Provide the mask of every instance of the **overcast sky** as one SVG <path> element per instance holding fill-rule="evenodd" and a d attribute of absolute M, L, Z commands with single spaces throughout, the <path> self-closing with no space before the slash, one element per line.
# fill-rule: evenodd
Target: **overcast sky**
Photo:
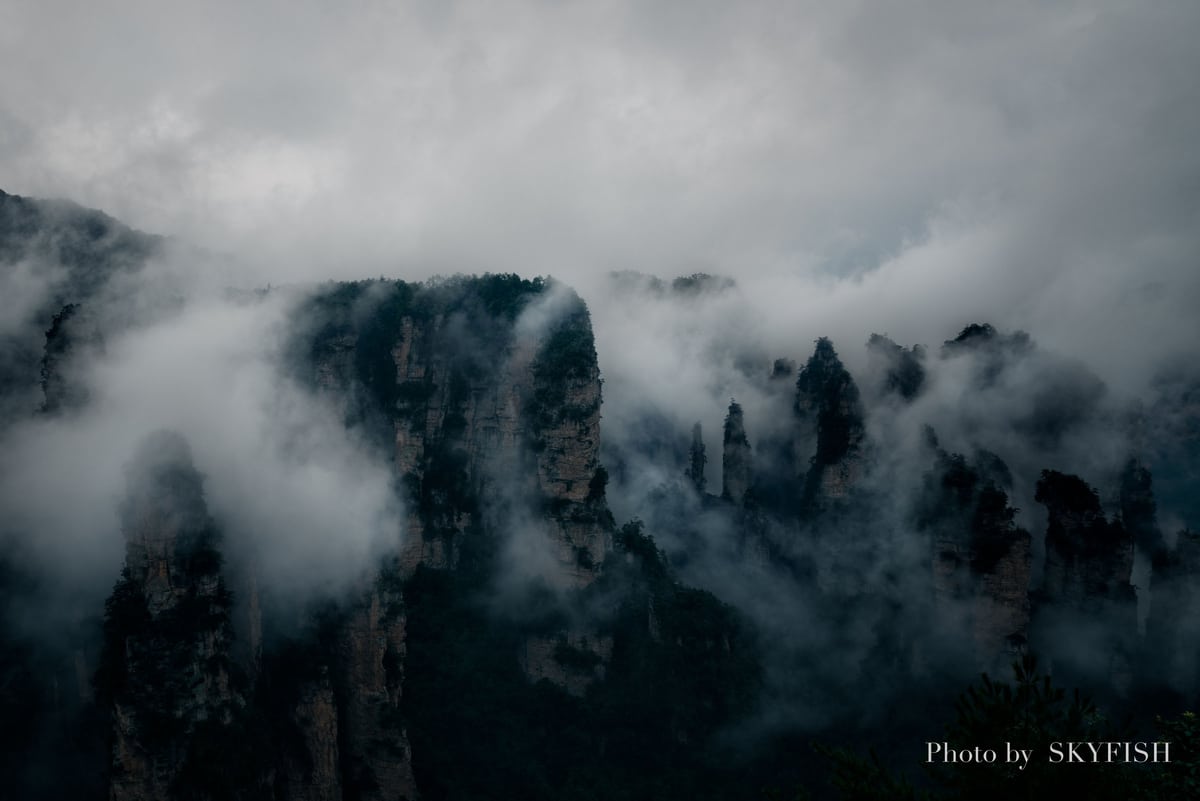
<path fill-rule="evenodd" d="M 667 276 L 703 270 L 736 276 L 768 339 L 795 341 L 794 358 L 819 334 L 841 335 L 855 351 L 874 329 L 906 342 L 940 342 L 973 318 L 1031 330 L 1039 341 L 1088 357 L 1110 383 L 1133 369 L 1149 348 L 1162 358 L 1190 353 L 1200 334 L 1196 304 L 1200 297 L 1200 3 L 673 2 L 80 2 L 0 0 L 0 188 L 24 195 L 69 197 L 139 227 L 244 256 L 257 280 L 496 271 L 559 275 L 598 305 L 593 279 L 611 269 L 637 269 Z"/>

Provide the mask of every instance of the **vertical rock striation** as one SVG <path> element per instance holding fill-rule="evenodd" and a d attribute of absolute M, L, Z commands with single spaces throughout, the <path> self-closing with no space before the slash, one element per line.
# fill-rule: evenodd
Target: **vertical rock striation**
<path fill-rule="evenodd" d="M 410 503 L 399 564 L 407 576 L 419 566 L 454 569 L 469 531 L 503 540 L 515 526 L 540 528 L 545 547 L 559 567 L 546 578 L 564 586 L 584 586 L 593 580 L 611 544 L 611 521 L 604 498 L 605 475 L 599 463 L 600 378 L 588 313 L 581 300 L 568 290 L 504 275 L 424 286 L 389 283 L 336 289 L 316 297 L 311 307 L 325 323 L 316 330 L 311 349 L 314 383 L 337 394 L 354 418 L 385 432 L 396 473 Z"/>
<path fill-rule="evenodd" d="M 230 748 L 251 750 L 241 727 L 245 704 L 231 659 L 230 596 L 221 573 L 218 533 L 207 512 L 200 476 L 192 465 L 188 444 L 177 434 L 158 432 L 145 440 L 127 471 L 128 492 L 121 509 L 127 552 L 122 576 L 106 606 L 106 648 L 97 684 L 112 713 L 113 730 L 110 796 L 113 801 L 180 798 L 179 787 L 186 785 L 193 798 L 219 798 L 227 791 L 236 791 L 232 797 L 255 797 L 255 766 L 240 774 Z M 231 764 L 217 765 L 209 761 L 226 757 Z"/>
<path fill-rule="evenodd" d="M 605 496 L 607 475 L 599 460 L 600 376 L 588 311 L 577 295 L 559 286 L 506 275 L 415 285 L 384 281 L 331 287 L 317 294 L 305 309 L 310 327 L 302 362 L 317 388 L 337 398 L 350 424 L 364 427 L 391 462 L 408 510 L 389 598 L 364 597 L 344 626 L 341 669 L 353 688 L 342 711 L 345 730 L 343 760 L 349 760 L 352 786 L 383 787 L 381 798 L 412 793 L 407 738 L 396 725 L 404 658 L 404 615 L 402 591 L 418 569 L 466 570 L 489 583 L 493 572 L 544 582 L 558 591 L 580 590 L 595 581 L 611 547 L 613 524 Z M 561 641 L 600 664 L 610 658 L 602 637 L 593 631 L 570 627 L 552 635 L 531 636 L 523 646 L 520 663 L 530 679 L 549 678 L 576 693 L 603 670 L 563 672 Z M 391 674 L 377 670 L 381 659 L 393 666 Z M 375 746 L 386 741 L 397 759 Z"/>
<path fill-rule="evenodd" d="M 418 798 L 407 735 L 399 723 L 406 645 L 404 608 L 401 593 L 381 580 L 370 593 L 351 609 L 338 637 L 338 675 L 341 682 L 343 741 L 348 763 L 347 785 L 355 790 L 353 796 L 368 801 Z"/>

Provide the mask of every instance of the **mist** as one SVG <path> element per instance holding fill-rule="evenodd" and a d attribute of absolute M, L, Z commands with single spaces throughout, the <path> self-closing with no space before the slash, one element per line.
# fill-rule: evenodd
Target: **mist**
<path fill-rule="evenodd" d="M 83 349 L 67 369 L 86 386 L 88 401 L 83 408 L 36 417 L 6 430 L 0 472 L 0 502 L 6 510 L 6 535 L 22 538 L 31 558 L 26 567 L 44 576 L 83 607 L 99 608 L 119 573 L 125 547 L 115 511 L 126 491 L 125 466 L 144 437 L 160 429 L 183 435 L 204 482 L 207 505 L 224 534 L 226 552 L 241 562 L 252 558 L 265 588 L 298 603 L 338 595 L 364 577 L 381 554 L 399 547 L 403 534 L 401 509 L 389 468 L 355 430 L 347 430 L 337 405 L 298 385 L 282 364 L 287 315 L 302 294 L 277 292 L 247 298 L 201 293 L 147 325 L 130 327 L 107 339 L 101 353 Z"/>
<path fill-rule="evenodd" d="M 1200 48 L 1200 5 L 1179 1 L 1142 8 L 1109 0 L 967 9 L 953 4 L 632 2 L 555 4 L 411 1 L 336 9 L 322 3 L 117 4 L 101 12 L 57 0 L 0 6 L 0 190 L 44 201 L 55 227 L 87 206 L 136 229 L 108 228 L 94 245 L 120 262 L 107 273 L 72 256 L 82 240 L 50 237 L 27 250 L 0 242 L 0 379 L 21 378 L 0 394 L 0 546 L 38 586 L 4 614 L 11 629 L 36 640 L 102 611 L 125 556 L 118 506 L 128 490 L 126 467 L 147 435 L 167 429 L 186 440 L 233 574 L 254 575 L 275 608 L 300 618 L 311 603 L 348 597 L 407 541 L 413 505 L 374 418 L 358 421 L 345 394 L 304 381 L 290 360 L 318 282 L 384 277 L 409 282 L 488 272 L 550 277 L 548 292 L 511 321 L 519 348 L 534 348 L 579 294 L 590 316 L 602 383 L 600 460 L 608 475 L 604 525 L 641 521 L 683 584 L 703 588 L 744 616 L 762 648 L 763 697 L 727 738 L 752 745 L 783 731 L 870 730 L 909 686 L 943 688 L 1005 666 L 970 652 L 972 601 L 934 598 L 930 580 L 933 531 L 920 517 L 943 462 L 955 456 L 981 476 L 995 464 L 1015 528 L 1030 535 L 1032 591 L 1046 581 L 1048 509 L 1035 498 L 1043 469 L 1077 475 L 1097 492 L 1106 521 L 1119 517 L 1121 472 L 1132 458 L 1153 472 L 1157 525 L 1168 548 L 1200 523 L 1196 496 L 1200 373 Z M 828 337 L 857 388 L 863 440 L 847 506 L 801 516 L 770 507 L 769 492 L 802 492 L 817 436 L 796 423 L 797 378 L 821 337 Z M 547 585 L 580 632 L 608 613 L 575 605 L 525 476 L 503 459 L 491 466 L 486 522 L 504 537 L 488 603 L 519 620 L 530 585 Z M 1122 611 L 1103 610 L 1093 631 L 1067 615 L 1046 625 L 1061 665 L 1103 685 Z M 57 409 L 36 381 L 51 319 L 85 285 L 80 340 L 58 368 L 82 403 Z M 743 409 L 754 494 L 749 505 L 722 500 L 723 423 L 732 401 Z M 500 335 L 464 314 L 431 326 L 454 357 L 499 371 Z M 871 336 L 886 335 L 919 368 L 920 384 L 899 393 Z M 1152 607 L 1151 555 L 1140 544 L 1133 579 L 1142 629 Z M 705 452 L 704 491 L 688 476 L 695 423 Z M 351 314 L 372 315 L 386 287 L 365 290 Z M 954 344 L 972 326 L 986 324 L 994 337 Z"/>

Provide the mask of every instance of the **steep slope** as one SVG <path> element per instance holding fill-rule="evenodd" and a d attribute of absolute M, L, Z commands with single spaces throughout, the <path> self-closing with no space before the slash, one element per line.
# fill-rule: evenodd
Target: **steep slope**
<path fill-rule="evenodd" d="M 37 200 L 0 192 L 0 297 L 4 297 L 7 312 L 0 328 L 0 424 L 40 407 L 39 374 L 45 334 L 58 314 L 69 304 L 81 304 L 105 292 L 109 284 L 140 274 L 148 262 L 165 250 L 165 239 L 135 231 L 99 211 L 87 209 L 65 201 Z M 54 357 L 66 355 L 59 349 Z"/>
<path fill-rule="evenodd" d="M 935 455 L 935 468 L 927 475 L 918 509 L 918 527 L 931 535 L 933 591 L 947 633 L 956 633 L 953 620 L 963 614 L 973 643 L 973 656 L 977 663 L 987 668 L 1003 667 L 1025 650 L 1029 633 L 1030 609 L 1031 535 L 1014 524 L 1015 510 L 1009 505 L 1006 490 L 1012 486 L 1007 467 L 993 454 L 981 452 L 970 463 L 961 455 L 948 453 L 938 448 Z"/>
<path fill-rule="evenodd" d="M 808 467 L 802 477 L 802 505 L 809 511 L 818 510 L 845 498 L 862 473 L 864 465 L 863 446 L 864 434 L 863 415 L 857 386 L 837 355 L 830 340 L 822 337 L 817 342 L 813 353 L 797 377 L 794 407 L 797 422 L 796 453 Z"/>
<path fill-rule="evenodd" d="M 193 466 L 188 446 L 180 436 L 162 431 L 145 439 L 127 473 L 128 492 L 121 510 L 127 542 L 123 574 L 106 606 L 106 649 L 97 683 L 114 722 L 110 797 L 112 801 L 175 798 L 255 797 L 266 786 L 261 764 L 249 757 L 255 743 L 247 740 L 245 684 L 231 658 L 231 597 L 222 576 L 218 533 L 207 511 L 200 477 Z"/>
<path fill-rule="evenodd" d="M 1036 500 L 1047 508 L 1048 518 L 1044 579 L 1035 613 L 1036 629 L 1034 640 L 1039 650 L 1053 655 L 1067 674 L 1086 684 L 1108 683 L 1119 694 L 1129 690 L 1137 626 L 1137 598 L 1130 581 L 1134 555 L 1134 540 L 1121 521 L 1106 518 L 1096 492 L 1079 477 L 1045 469 L 1037 485 Z"/>
<path fill-rule="evenodd" d="M 299 315 L 307 330 L 298 340 L 298 368 L 316 387 L 339 398 L 351 423 L 368 426 L 390 459 L 411 503 L 400 569 L 407 576 L 420 564 L 449 569 L 458 564 L 464 539 L 473 534 L 512 542 L 510 535 L 525 538 L 514 546 L 549 550 L 549 561 L 539 573 L 554 585 L 581 587 L 593 581 L 610 546 L 612 525 L 604 499 L 605 475 L 599 464 L 600 381 L 587 309 L 571 291 L 509 276 L 489 276 L 475 280 L 454 279 L 425 286 L 389 282 L 343 285 L 318 293 Z"/>

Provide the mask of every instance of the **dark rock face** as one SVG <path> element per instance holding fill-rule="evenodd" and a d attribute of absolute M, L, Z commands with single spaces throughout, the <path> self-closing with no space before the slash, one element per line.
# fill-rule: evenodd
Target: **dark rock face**
<path fill-rule="evenodd" d="M 402 593 L 379 582 L 366 597 L 351 607 L 338 634 L 335 662 L 337 679 L 340 683 L 340 742 L 330 742 L 321 732 L 328 729 L 323 687 L 317 686 L 320 694 L 313 699 L 312 726 L 305 729 L 319 747 L 309 751 L 327 754 L 325 764 L 334 765 L 334 746 L 342 747 L 346 766 L 345 785 L 354 791 L 354 798 L 379 800 L 401 798 L 416 799 L 417 793 L 407 732 L 397 721 L 402 712 L 401 700 L 406 649 L 406 624 Z M 338 783 L 338 775 L 314 770 L 312 785 L 333 791 Z"/>
<path fill-rule="evenodd" d="M 743 411 L 740 405 L 731 401 L 724 424 L 722 466 L 722 496 L 738 505 L 743 502 L 752 482 L 752 461 L 750 445 L 745 432 Z"/>
<path fill-rule="evenodd" d="M 942 359 L 972 356 L 976 361 L 974 377 L 979 389 L 991 388 L 1013 360 L 1023 358 L 1034 350 L 1034 345 L 1027 333 L 1019 331 L 1011 334 L 1003 334 L 988 323 L 972 323 L 964 328 L 954 339 L 944 342 L 941 351 Z"/>
<path fill-rule="evenodd" d="M 43 396 L 43 411 L 51 414 L 79 409 L 87 403 L 89 395 L 86 385 L 78 378 L 77 371 L 86 360 L 102 352 L 104 341 L 98 323 L 87 308 L 78 304 L 67 304 L 53 319 L 50 328 L 47 332 L 41 371 Z"/>
<path fill-rule="evenodd" d="M 807 460 L 808 468 L 803 477 L 803 505 L 810 509 L 819 508 L 830 502 L 844 499 L 861 475 L 864 465 L 862 449 L 864 437 L 863 414 L 857 387 L 827 338 L 817 340 L 816 348 L 797 378 L 794 408 L 798 428 L 795 451 L 804 465 L 804 454 L 812 454 Z"/>
<path fill-rule="evenodd" d="M 1180 517 L 1182 526 L 1192 531 L 1200 530 L 1200 493 L 1195 490 L 1200 484 L 1200 370 L 1192 363 L 1176 371 L 1165 374 L 1156 380 L 1152 388 L 1153 398 L 1135 423 L 1144 447 L 1144 459 L 1154 470 L 1154 491 L 1158 504 Z"/>
<path fill-rule="evenodd" d="M 504 275 L 427 287 L 393 283 L 345 285 L 316 296 L 302 314 L 317 326 L 302 338 L 302 368 L 318 388 L 342 400 L 349 418 L 368 424 L 391 461 L 410 502 L 406 536 L 399 562 L 405 576 L 422 564 L 436 568 L 455 568 L 469 532 L 503 541 L 514 528 L 535 526 L 559 567 L 544 577 L 553 583 L 581 587 L 593 582 L 611 544 L 612 525 L 604 494 L 606 478 L 599 461 L 600 378 L 588 313 L 578 296 L 566 295 L 544 331 L 519 327 L 520 313 L 535 302 L 559 303 L 543 294 L 547 285 Z M 510 515 L 526 514 L 532 520 L 520 525 Z"/>
<path fill-rule="evenodd" d="M 315 324 L 302 342 L 300 363 L 318 390 L 342 403 L 349 421 L 373 431 L 382 455 L 390 460 L 408 505 L 407 525 L 390 580 L 355 603 L 341 629 L 337 675 L 345 678 L 340 713 L 342 760 L 349 765 L 345 782 L 364 798 L 416 797 L 416 787 L 406 732 L 397 726 L 406 649 L 403 583 L 422 570 L 480 572 L 499 568 L 507 547 L 533 548 L 545 555 L 539 579 L 563 590 L 579 590 L 595 581 L 611 548 L 612 522 L 605 499 L 607 476 L 599 461 L 600 381 L 590 323 L 583 302 L 567 291 L 508 275 L 425 286 L 385 283 L 341 286 L 317 294 L 304 312 Z M 612 640 L 586 627 L 569 626 L 523 639 L 519 664 L 531 681 L 546 679 L 578 695 L 604 671 L 571 671 L 557 658 L 561 641 L 599 667 L 611 656 Z M 536 304 L 547 304 L 543 322 L 521 315 Z"/>
<path fill-rule="evenodd" d="M 692 439 L 687 476 L 699 495 L 703 496 L 706 491 L 707 482 L 705 471 L 707 460 L 703 441 L 701 424 L 698 422 L 693 425 Z"/>
<path fill-rule="evenodd" d="M 181 797 L 181 785 L 203 798 L 219 796 L 226 780 L 237 774 L 231 744 L 242 738 L 246 702 L 231 657 L 230 595 L 222 577 L 218 534 L 206 510 L 200 476 L 195 472 L 187 445 L 179 435 L 160 431 L 144 441 L 127 472 L 128 491 L 122 511 L 126 540 L 126 559 L 122 576 L 106 606 L 106 653 L 98 682 L 113 716 L 113 742 L 110 799 L 157 799 Z M 238 775 L 232 784 L 248 797 L 256 790 L 246 775 Z M 205 761 L 222 755 L 232 763 L 217 769 Z"/>
<path fill-rule="evenodd" d="M 924 365 L 925 349 L 918 344 L 909 349 L 903 348 L 888 337 L 872 333 L 867 344 L 869 357 L 879 385 L 877 389 L 883 395 L 894 394 L 905 400 L 912 400 L 920 393 L 924 385 L 926 374 Z"/>
<path fill-rule="evenodd" d="M 926 476 L 923 496 L 919 507 L 918 526 L 931 533 L 933 590 L 939 612 L 948 622 L 964 611 L 976 662 L 987 667 L 1005 665 L 1025 650 L 1029 631 L 1030 609 L 1029 592 L 1032 536 L 1014 524 L 1015 510 L 1007 503 L 1007 469 L 997 456 L 982 452 L 969 464 L 963 456 L 937 450 L 935 468 Z"/>
<path fill-rule="evenodd" d="M 1046 539 L 1046 561 L 1044 579 L 1037 616 L 1043 647 L 1066 665 L 1069 672 L 1094 673 L 1093 665 L 1107 665 L 1107 679 L 1119 693 L 1129 688 L 1130 666 L 1136 634 L 1136 594 L 1130 583 L 1134 552 L 1133 538 L 1121 522 L 1107 520 L 1094 490 L 1078 477 L 1046 469 L 1038 483 L 1035 499 L 1046 507 L 1049 517 Z"/>
<path fill-rule="evenodd" d="M 1044 589 L 1047 599 L 1054 603 L 1064 602 L 1082 607 L 1127 602 L 1131 594 L 1129 583 L 1133 553 L 1133 539 L 1126 529 L 1119 521 L 1109 521 L 1105 516 L 1096 493 L 1078 477 L 1047 469 L 1038 482 L 1035 499 L 1046 507 L 1049 517 L 1047 536 L 1047 560 Z"/>
<path fill-rule="evenodd" d="M 164 240 L 128 228 L 107 215 L 66 202 L 37 200 L 0 192 L 0 295 L 6 295 L 12 317 L 0 333 L 0 423 L 17 414 L 25 414 L 40 406 L 39 365 L 44 353 L 43 345 L 51 319 L 72 304 L 83 304 L 103 291 L 114 279 L 139 273 L 150 259 L 162 251 Z M 51 382 L 52 403 L 57 401 L 58 386 Z"/>
<path fill-rule="evenodd" d="M 1157 522 L 1157 505 L 1154 497 L 1152 476 L 1150 470 L 1137 459 L 1130 459 L 1123 469 L 1120 480 L 1120 501 L 1121 518 L 1127 530 L 1133 538 L 1135 545 L 1153 560 L 1159 557 L 1165 549 L 1165 543 Z"/>
<path fill-rule="evenodd" d="M 1152 605 L 1146 626 L 1146 644 L 1147 656 L 1145 670 L 1150 680 L 1159 682 L 1174 692 L 1188 704 L 1194 704 L 1200 692 L 1200 535 L 1186 530 L 1179 533 L 1175 549 L 1168 552 L 1164 550 L 1154 565 Z"/>

